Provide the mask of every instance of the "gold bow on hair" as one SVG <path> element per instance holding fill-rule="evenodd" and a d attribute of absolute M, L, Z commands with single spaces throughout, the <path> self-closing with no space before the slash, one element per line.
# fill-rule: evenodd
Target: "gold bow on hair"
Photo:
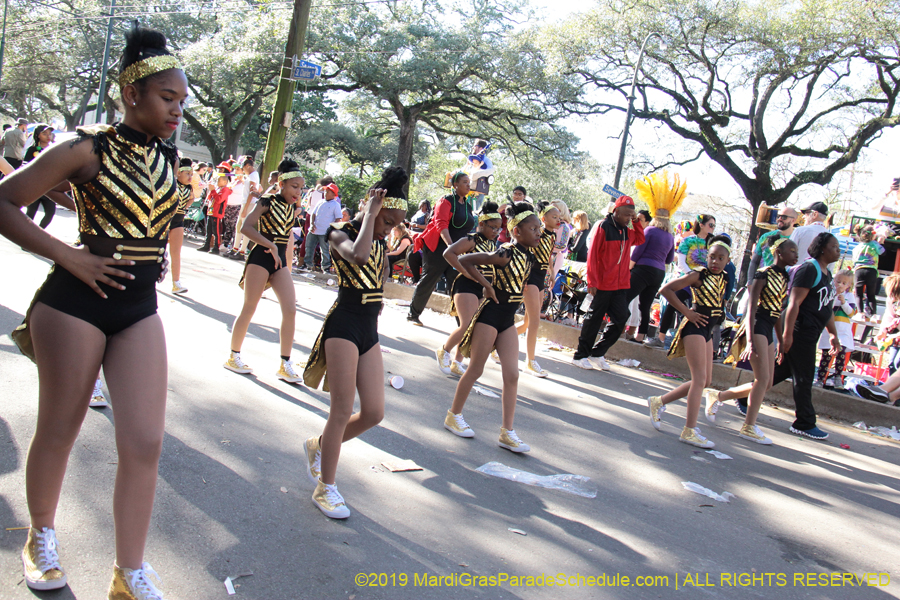
<path fill-rule="evenodd" d="M 532 211 L 527 211 L 520 213 L 508 221 L 508 228 L 510 232 L 521 222 L 525 219 L 530 216 L 535 216 L 535 213 Z"/>
<path fill-rule="evenodd" d="M 121 89 L 127 86 L 147 77 L 166 70 L 173 69 L 182 69 L 182 66 L 177 57 L 170 55 L 159 55 L 150 57 L 139 61 L 132 64 L 123 70 L 119 77 L 119 84 Z"/>

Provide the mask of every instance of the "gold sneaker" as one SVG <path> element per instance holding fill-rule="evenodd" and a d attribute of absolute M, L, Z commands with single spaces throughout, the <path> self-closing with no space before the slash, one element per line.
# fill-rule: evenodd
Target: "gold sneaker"
<path fill-rule="evenodd" d="M 150 574 L 160 584 L 161 579 L 148 563 L 144 562 L 141 569 L 130 569 L 114 566 L 114 575 L 108 591 L 108 600 L 163 600 L 163 594 L 149 578 Z"/>
<path fill-rule="evenodd" d="M 281 365 L 276 374 L 277 378 L 289 383 L 298 383 L 302 381 L 302 377 L 295 372 L 291 361 L 282 360 Z"/>
<path fill-rule="evenodd" d="M 39 530 L 30 526 L 26 543 L 22 553 L 22 557 L 25 581 L 28 587 L 35 590 L 52 590 L 65 587 L 67 583 L 67 576 L 60 566 L 58 554 L 58 544 L 55 534 L 55 530 L 46 527 Z"/>
<path fill-rule="evenodd" d="M 448 410 L 444 423 L 444 427 L 452 433 L 460 437 L 471 438 L 475 436 L 474 432 L 464 419 L 462 413 L 455 414 Z"/>
<path fill-rule="evenodd" d="M 312 496 L 313 501 L 322 513 L 333 519 L 344 519 L 350 517 L 350 511 L 340 493 L 339 493 L 335 484 L 328 485 L 323 483 L 319 478 L 315 491 Z"/>
<path fill-rule="evenodd" d="M 231 352 L 229 358 L 223 366 L 227 369 L 240 374 L 251 374 L 253 371 L 251 367 L 245 363 L 243 361 L 239 353 Z"/>
<path fill-rule="evenodd" d="M 308 476 L 313 483 L 318 483 L 321 476 L 321 449 L 318 435 L 305 440 L 305 449 L 307 460 L 307 472 Z"/>
<path fill-rule="evenodd" d="M 491 351 L 490 356 L 491 360 L 495 363 L 497 364 L 501 364 L 501 360 L 500 359 L 496 349 Z"/>
<path fill-rule="evenodd" d="M 530 361 L 526 362 L 524 371 L 527 373 L 539 378 L 546 378 L 548 375 L 547 371 L 542 369 L 535 359 Z"/>
<path fill-rule="evenodd" d="M 91 399 L 89 402 L 89 407 L 94 408 L 105 408 L 109 406 L 109 404 L 102 390 L 102 381 L 98 378 L 95 383 L 94 389 L 92 393 Z"/>
<path fill-rule="evenodd" d="M 446 351 L 443 347 L 440 347 L 435 351 L 439 369 L 443 374 L 447 375 L 451 374 L 451 358 L 450 353 Z"/>
<path fill-rule="evenodd" d="M 772 445 L 773 441 L 765 435 L 761 429 L 758 426 L 745 423 L 742 427 L 739 433 L 739 438 L 747 439 L 763 445 Z"/>
<path fill-rule="evenodd" d="M 519 453 L 530 452 L 530 446 L 525 443 L 519 438 L 514 430 L 507 430 L 501 427 L 498 445 L 513 452 Z"/>
<path fill-rule="evenodd" d="M 661 428 L 661 416 L 666 410 L 666 406 L 662 403 L 661 396 L 652 396 L 648 398 L 648 403 L 651 420 L 651 423 L 655 429 L 659 431 Z"/>
<path fill-rule="evenodd" d="M 714 443 L 703 436 L 700 432 L 699 427 L 692 428 L 684 427 L 684 428 L 680 436 L 680 441 L 690 445 L 706 449 L 710 449 L 715 447 Z"/>
<path fill-rule="evenodd" d="M 702 393 L 706 400 L 706 406 L 704 413 L 707 420 L 712 423 L 716 423 L 716 414 L 722 403 L 722 402 L 719 398 L 721 391 L 710 388 L 705 388 Z"/>
<path fill-rule="evenodd" d="M 450 369 L 452 374 L 460 377 L 464 375 L 467 369 L 465 365 L 459 361 L 453 360 Z"/>
<path fill-rule="evenodd" d="M 189 289 L 183 285 L 180 281 L 174 281 L 173 286 L 172 293 L 177 295 L 186 293 Z"/>

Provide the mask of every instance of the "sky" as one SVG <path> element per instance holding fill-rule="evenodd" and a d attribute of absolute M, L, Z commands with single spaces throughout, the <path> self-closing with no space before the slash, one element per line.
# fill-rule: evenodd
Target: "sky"
<path fill-rule="evenodd" d="M 852 179 L 852 200 L 859 205 L 866 205 L 884 196 L 893 178 L 900 177 L 900 167 L 897 160 L 900 147 L 900 127 L 888 130 L 865 151 L 855 166 L 855 173 L 851 176 L 852 166 L 837 174 L 830 185 L 849 193 Z M 624 121 L 624 112 L 608 115 L 598 115 L 585 119 L 569 119 L 565 124 L 581 138 L 580 149 L 589 153 L 602 164 L 616 164 Z M 689 194 L 714 196 L 735 204 L 745 204 L 741 190 L 730 176 L 716 163 L 704 156 L 694 163 L 679 167 L 672 167 L 688 181 Z M 587 11 L 596 3 L 592 0 L 532 0 L 532 5 L 544 14 L 549 21 L 563 19 L 575 13 Z M 635 119 L 630 128 L 630 142 L 626 155 L 626 166 L 634 155 L 633 151 L 660 145 L 659 134 L 653 125 Z M 787 203 L 796 206 L 824 198 L 829 190 L 817 185 L 806 185 L 793 194 Z M 671 151 L 678 157 L 693 157 L 699 149 L 695 144 L 685 144 L 683 148 L 675 148 Z M 635 48 L 635 59 L 639 49 Z"/>

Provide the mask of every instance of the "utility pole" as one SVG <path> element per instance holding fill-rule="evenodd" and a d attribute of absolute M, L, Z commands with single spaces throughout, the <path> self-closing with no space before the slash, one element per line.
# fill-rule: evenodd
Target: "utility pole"
<path fill-rule="evenodd" d="M 260 173 L 260 181 L 265 182 L 270 172 L 276 170 L 283 156 L 286 137 L 292 117 L 291 111 L 296 83 L 292 78 L 294 58 L 302 53 L 305 42 L 311 4 L 311 0 L 295 0 L 291 22 L 277 90 L 276 99 L 270 122 L 262 171 Z"/>
<path fill-rule="evenodd" d="M 101 119 L 106 92 L 105 88 L 108 69 L 108 63 L 110 52 L 112 31 L 113 27 L 115 7 L 115 0 L 111 0 L 109 17 L 105 47 L 99 88 L 95 122 L 99 123 Z"/>
<path fill-rule="evenodd" d="M 2 76 L 4 53 L 5 48 L 6 26 L 7 20 L 8 0 L 4 0 L 3 22 L 2 27 L 2 36 L 0 36 L 0 81 L 2 81 Z"/>

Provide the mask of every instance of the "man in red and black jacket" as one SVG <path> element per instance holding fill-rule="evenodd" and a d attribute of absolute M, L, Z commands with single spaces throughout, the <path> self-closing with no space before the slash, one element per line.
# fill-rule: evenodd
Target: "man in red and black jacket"
<path fill-rule="evenodd" d="M 630 286 L 630 269 L 631 247 L 643 244 L 645 239 L 643 227 L 637 218 L 633 198 L 621 195 L 616 201 L 614 209 L 598 227 L 588 252 L 587 269 L 587 280 L 589 291 L 593 299 L 585 317 L 573 363 L 580 368 L 610 370 L 604 355 L 615 343 L 623 330 L 629 316 L 626 294 Z M 608 314 L 610 321 L 599 341 L 594 344 L 604 319 Z"/>

